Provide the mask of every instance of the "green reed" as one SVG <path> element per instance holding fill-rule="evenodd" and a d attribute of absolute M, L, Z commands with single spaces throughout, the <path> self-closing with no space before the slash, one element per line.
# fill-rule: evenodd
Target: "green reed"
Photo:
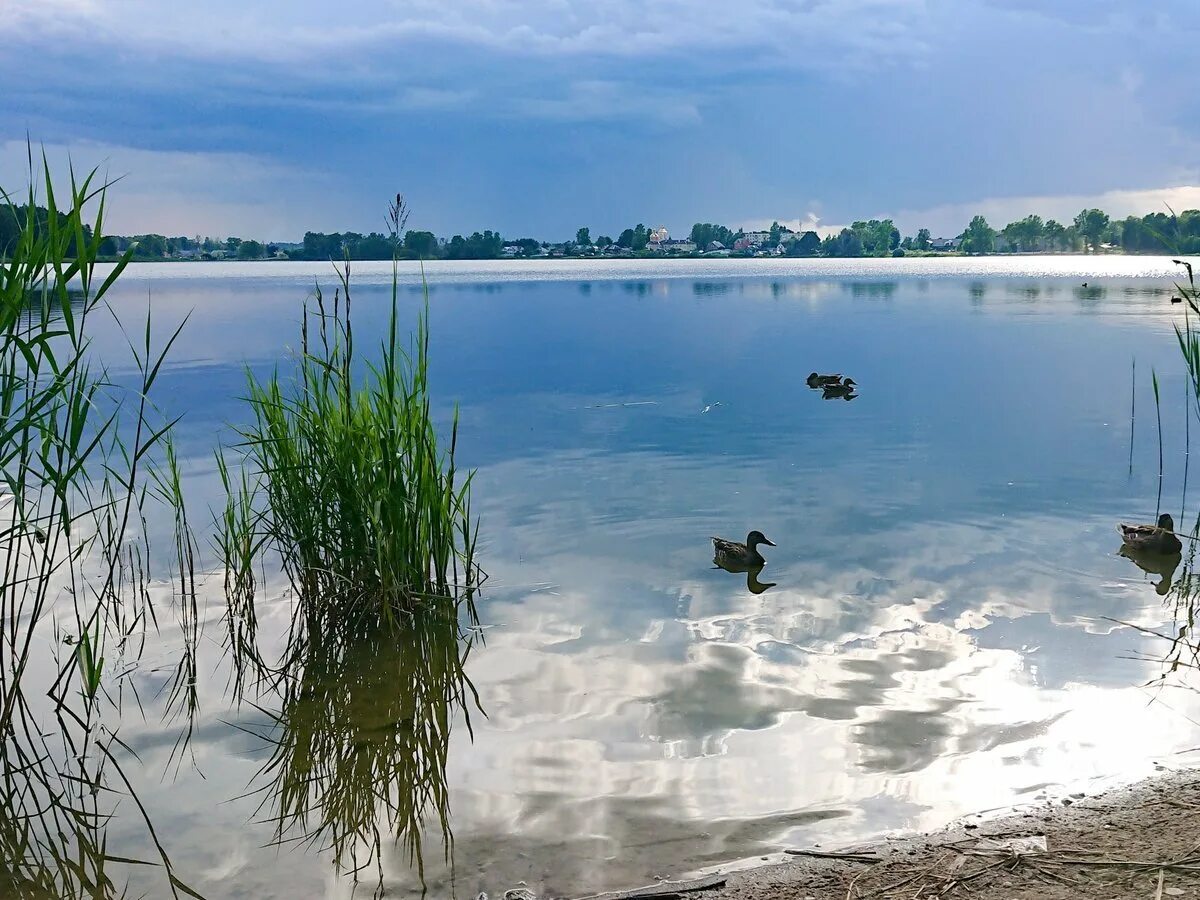
<path fill-rule="evenodd" d="M 445 768 L 453 719 L 462 714 L 470 730 L 466 699 L 477 699 L 463 668 L 478 625 L 473 596 L 483 578 L 474 561 L 477 533 L 470 507 L 471 472 L 463 476 L 455 463 L 459 419 L 456 407 L 444 444 L 435 425 L 429 377 L 428 294 L 414 333 L 401 342 L 398 265 L 393 263 L 390 313 L 386 330 L 367 359 L 358 359 L 350 263 L 336 265 L 338 283 L 330 300 L 318 285 L 303 310 L 299 354 L 291 373 L 248 378 L 249 424 L 239 429 L 239 444 L 218 454 L 218 470 L 227 494 L 225 508 L 217 513 L 215 545 L 225 570 L 226 618 L 234 691 L 240 698 L 252 691 L 271 695 L 273 725 L 259 736 L 273 748 L 260 776 L 263 801 L 280 841 L 300 840 L 331 851 L 335 866 L 356 876 L 373 863 L 382 889 L 383 848 L 398 843 L 423 878 L 423 823 L 430 817 L 439 821 L 447 859 L 451 848 Z M 281 569 L 291 591 L 292 620 L 280 661 L 268 663 L 259 645 L 257 604 L 273 567 Z M 389 211 L 393 234 L 402 234 L 406 211 L 400 197 Z"/>
<path fill-rule="evenodd" d="M 338 283 L 331 302 L 318 286 L 303 312 L 300 355 L 289 378 L 276 372 L 263 381 L 250 374 L 248 398 L 253 422 L 239 430 L 240 473 L 237 480 L 224 461 L 221 468 L 229 499 L 218 521 L 217 545 L 224 558 L 234 642 L 253 647 L 256 618 L 253 609 L 255 567 L 266 555 L 279 561 L 297 600 L 295 625 L 302 645 L 333 609 L 343 614 L 370 612 L 383 623 L 477 585 L 480 575 L 473 561 L 477 534 L 470 511 L 471 472 L 461 478 L 455 462 L 458 428 L 457 407 L 451 423 L 448 446 L 443 449 L 434 421 L 429 380 L 428 302 L 406 349 L 401 343 L 398 303 L 398 271 L 394 264 L 389 321 L 376 359 L 358 362 L 354 337 L 350 263 L 337 266 Z M 405 213 L 400 198 L 391 213 L 398 227 Z"/>
<path fill-rule="evenodd" d="M 1187 375 L 1187 402 L 1185 406 L 1185 467 L 1178 534 L 1183 544 L 1183 552 L 1176 559 L 1176 566 L 1168 568 L 1169 560 L 1163 560 L 1163 591 L 1172 603 L 1173 626 L 1170 633 L 1124 623 L 1145 634 L 1164 640 L 1167 648 L 1161 660 L 1165 669 L 1150 683 L 1195 689 L 1194 674 L 1200 667 L 1200 639 L 1196 634 L 1197 613 L 1200 609 L 1200 576 L 1197 572 L 1197 551 L 1200 546 L 1200 516 L 1196 517 L 1190 528 L 1185 531 L 1187 481 L 1190 458 L 1190 418 L 1200 414 L 1200 291 L 1192 265 L 1184 260 L 1175 260 L 1183 269 L 1187 278 L 1176 283 L 1171 303 L 1183 305 L 1183 324 L 1175 323 L 1174 328 Z M 1163 469 L 1163 445 L 1159 385 L 1155 376 L 1153 383 L 1159 435 L 1159 507 L 1161 503 Z"/>
<path fill-rule="evenodd" d="M 165 501 L 186 531 L 177 467 L 155 475 L 173 423 L 159 417 L 149 399 L 178 330 L 160 348 L 155 348 L 148 314 L 144 331 L 128 340 L 137 367 L 133 388 L 119 387 L 90 354 L 93 317 L 108 309 L 105 297 L 130 260 L 127 253 L 103 279 L 96 269 L 103 230 L 107 186 L 93 172 L 79 179 L 72 170 L 69 191 L 60 207 L 46 158 L 36 167 L 30 150 L 28 198 L 21 204 L 1 190 L 0 215 L 11 217 L 17 233 L 0 262 L 0 637 L 0 896 L 109 898 L 123 894 L 116 871 L 129 864 L 162 866 L 172 895 L 194 894 L 177 876 L 121 766 L 128 755 L 118 735 L 121 698 L 136 695 L 136 685 L 113 662 L 137 662 L 146 630 L 157 621 L 148 591 L 145 515 L 150 504 Z M 157 858 L 151 861 L 118 857 L 108 848 L 106 825 L 120 803 L 137 809 Z M 194 607 L 180 620 L 188 644 L 194 649 L 197 626 Z M 181 554 L 178 575 L 187 583 L 194 559 Z"/>

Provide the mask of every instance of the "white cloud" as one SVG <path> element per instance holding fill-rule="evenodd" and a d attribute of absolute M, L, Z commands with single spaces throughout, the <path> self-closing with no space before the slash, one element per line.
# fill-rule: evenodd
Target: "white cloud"
<path fill-rule="evenodd" d="M 725 48 L 770 50 L 776 61 L 843 69 L 862 64 L 911 59 L 925 49 L 921 35 L 928 16 L 926 0 L 840 0 L 837 4 L 799 0 L 744 0 L 736 5 L 720 0 L 611 0 L 603 3 L 567 4 L 557 0 L 461 0 L 451 3 L 416 0 L 403 4 L 373 0 L 338 9 L 338 24 L 330 24 L 328 5 L 305 0 L 290 3 L 274 0 L 249 5 L 231 0 L 211 0 L 201 13 L 188 7 L 142 0 L 103 5 L 92 0 L 10 0 L 9 14 L 0 21 L 0 34 L 30 38 L 69 34 L 119 45 L 148 44 L 158 52 L 308 62 L 314 54 L 352 46 L 429 39 L 476 45 L 518 55 L 570 55 L 635 56 Z"/>
<path fill-rule="evenodd" d="M 847 225 L 823 223 L 821 217 L 815 212 L 809 211 L 803 217 L 789 218 L 785 217 L 757 218 L 739 221 L 735 228 L 739 227 L 747 231 L 762 231 L 769 230 L 772 224 L 776 222 L 796 232 L 813 231 L 822 237 L 840 232 Z"/>
<path fill-rule="evenodd" d="M 98 166 L 101 176 L 119 180 L 110 190 L 106 212 L 108 232 L 121 234 L 142 233 L 225 235 L 234 223 L 241 233 L 269 239 L 292 240 L 297 232 L 327 222 L 336 226 L 340 212 L 329 178 L 249 154 L 159 151 L 81 141 L 69 145 L 48 145 L 43 148 L 54 173 L 66 173 L 69 161 L 79 174 Z M 28 183 L 27 149 L 25 142 L 12 140 L 0 143 L 0 184 L 11 193 L 23 194 Z"/>
<path fill-rule="evenodd" d="M 1181 185 L 1176 187 L 1155 188 L 1136 190 L 1113 190 L 1095 194 L 1037 195 L 986 198 L 974 201 L 892 212 L 877 212 L 860 218 L 892 218 L 904 234 L 914 234 L 919 228 L 929 228 L 937 237 L 958 235 L 975 215 L 983 215 L 993 227 L 998 228 L 1033 213 L 1069 225 L 1077 213 L 1086 208 L 1099 208 L 1115 219 L 1158 212 L 1181 212 L 1186 209 L 1200 209 L 1200 185 Z M 815 230 L 822 237 L 840 232 L 848 223 L 825 223 L 817 212 L 810 211 L 802 217 L 756 217 L 738 220 L 734 226 L 748 231 L 767 230 L 775 220 L 795 231 Z"/>
<path fill-rule="evenodd" d="M 891 216 L 904 233 L 914 232 L 920 227 L 927 227 L 938 234 L 947 236 L 960 234 L 974 215 L 983 215 L 996 229 L 1033 213 L 1068 225 L 1078 212 L 1086 208 L 1099 208 L 1115 218 L 1173 210 L 1177 213 L 1187 209 L 1200 209 L 1200 185 L 1181 186 L 1133 190 L 1112 190 L 1096 194 L 1001 197 L 993 197 L 965 203 L 948 204 L 917 210 L 901 210 Z"/>

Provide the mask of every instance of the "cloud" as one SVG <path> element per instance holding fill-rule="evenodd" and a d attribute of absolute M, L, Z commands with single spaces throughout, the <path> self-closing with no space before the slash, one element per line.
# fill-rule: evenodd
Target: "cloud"
<path fill-rule="evenodd" d="M 402 5 L 376 0 L 340 9 L 337 24 L 330 25 L 328 6 L 307 0 L 290 4 L 272 0 L 251 6 L 231 0 L 214 0 L 206 5 L 204 15 L 149 0 L 130 0 L 113 6 L 83 0 L 10 0 L 15 6 L 0 24 L 0 33 L 27 40 L 74 34 L 117 45 L 140 45 L 198 56 L 244 57 L 308 63 L 313 55 L 345 48 L 425 41 L 446 42 L 483 47 L 519 56 L 576 56 L 633 57 L 729 48 L 765 50 L 791 64 L 845 67 L 911 59 L 926 48 L 920 35 L 929 18 L 926 0 L 843 0 L 836 4 L 807 0 L 745 0 L 737 5 L 720 0 L 611 0 L 605 3 L 565 4 L 558 0 L 461 0 L 452 4 L 419 0 Z"/>
<path fill-rule="evenodd" d="M 816 212 L 810 211 L 802 217 L 790 218 L 785 217 L 757 218 L 741 220 L 733 228 L 741 228 L 746 231 L 768 231 L 775 221 L 795 232 L 813 231 L 822 237 L 840 232 L 847 225 L 839 224 L 822 224 L 822 219 Z"/>
<path fill-rule="evenodd" d="M 113 186 L 106 214 L 108 232 L 122 234 L 142 233 L 226 235 L 233 225 L 243 234 L 270 239 L 293 239 L 292 235 L 315 222 L 336 220 L 336 209 L 327 206 L 333 183 L 328 176 L 243 153 L 215 153 L 149 150 L 83 141 L 34 148 L 45 152 L 53 172 L 65 173 L 71 163 L 77 172 L 99 167 L 101 177 L 120 180 Z M 23 141 L 10 140 L 0 143 L 0 184 L 11 193 L 23 194 L 28 182 L 27 149 Z"/>
<path fill-rule="evenodd" d="M 439 110 L 459 108 L 467 104 L 477 96 L 476 92 L 468 90 L 455 90 L 426 87 L 409 87 L 404 90 L 399 99 L 399 105 L 405 108 L 415 110 Z"/>
<path fill-rule="evenodd" d="M 612 81 L 592 80 L 571 83 L 564 95 L 546 98 L 530 98 L 516 101 L 514 112 L 527 117 L 571 122 L 576 121 L 601 121 L 632 118 L 641 118 L 671 126 L 691 125 L 701 122 L 701 114 L 694 100 L 673 91 Z"/>
<path fill-rule="evenodd" d="M 1033 213 L 1068 225 L 1077 213 L 1086 208 L 1099 208 L 1114 218 L 1124 218 L 1130 215 L 1142 216 L 1151 213 L 1200 209 L 1200 185 L 1181 186 L 1133 190 L 1112 190 L 1094 194 L 1000 197 L 987 198 L 971 202 L 941 205 L 919 210 L 901 210 L 891 216 L 906 234 L 925 226 L 942 235 L 955 235 L 961 232 L 974 215 L 983 215 L 996 229 Z"/>
<path fill-rule="evenodd" d="M 774 218 L 824 233 L 838 223 L 890 212 L 901 225 L 959 231 L 980 197 L 997 220 L 1032 199 L 1065 216 L 1053 197 L 1089 198 L 1132 185 L 1200 185 L 1192 166 L 1200 149 L 1200 101 L 1175 71 L 1194 41 L 1180 0 L 1164 0 L 1151 11 L 1112 0 L 1062 0 L 1051 7 L 1028 0 L 622 0 L 585 4 L 551 0 L 365 0 L 334 11 L 314 0 L 211 1 L 203 14 L 148 0 L 0 0 L 0 124 L 0 141 L 24 136 L 68 146 L 87 141 L 155 153 L 217 154 L 210 191 L 189 194 L 210 223 L 221 207 L 256 222 L 290 220 L 297 189 L 312 198 L 308 221 L 289 228 L 373 228 L 378 198 L 403 186 L 439 233 L 490 227 L 549 238 L 568 236 L 582 223 L 602 234 L 648 219 L 684 227 L 697 220 L 766 225 Z M 256 183 L 221 193 L 247 159 L 273 168 Z M 252 228 L 233 218 L 221 230 Z M 258 197 L 253 216 L 241 199 Z M 164 169 L 167 156 L 144 159 Z"/>

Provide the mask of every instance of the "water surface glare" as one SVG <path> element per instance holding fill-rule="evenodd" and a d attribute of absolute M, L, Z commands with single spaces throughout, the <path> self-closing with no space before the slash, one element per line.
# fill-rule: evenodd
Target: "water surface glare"
<path fill-rule="evenodd" d="M 1194 746 L 1199 703 L 1190 694 L 1148 691 L 1164 647 L 1110 620 L 1162 628 L 1172 611 L 1151 577 L 1117 554 L 1116 520 L 1150 521 L 1160 488 L 1151 371 L 1160 379 L 1165 453 L 1162 508 L 1179 514 L 1185 475 L 1185 378 L 1172 327 L 1169 259 L 1031 257 L 963 260 L 439 264 L 428 266 L 433 390 L 445 419 L 460 404 L 459 464 L 478 468 L 474 494 L 488 583 L 478 606 L 485 634 L 466 662 L 483 710 L 451 734 L 447 768 L 457 896 L 498 895 L 521 882 L 550 897 L 622 887 L 801 844 L 831 846 L 901 829 L 937 827 L 959 814 L 1033 800 L 1047 790 L 1145 774 L 1156 761 Z M 333 875 L 328 855 L 305 844 L 270 845 L 274 833 L 253 790 L 265 750 L 240 728 L 263 718 L 249 706 L 231 710 L 222 674 L 203 685 L 193 767 L 160 782 L 176 729 L 131 719 L 121 735 L 147 762 L 143 797 L 180 874 L 209 897 L 349 896 L 350 879 Z M 243 416 L 244 370 L 285 365 L 313 279 L 333 289 L 328 265 L 268 264 L 132 265 L 119 284 L 117 309 L 133 315 L 150 299 L 160 330 L 193 311 L 162 387 L 171 411 L 185 413 L 180 436 L 198 509 L 218 500 L 212 444 Z M 754 527 L 774 540 L 757 594 L 742 576 L 713 568 L 710 534 L 740 539 Z M 356 264 L 355 341 L 372 342 L 386 320 L 389 268 Z M 803 383 L 811 370 L 850 373 L 861 387 L 858 399 L 826 401 Z M 404 851 L 385 852 L 383 874 L 391 897 L 418 891 Z M 433 828 L 426 861 L 431 897 L 452 894 Z M 405 267 L 400 298 L 409 323 L 423 301 L 416 267 Z M 212 658 L 219 656 L 220 578 L 208 579 Z M 121 359 L 119 332 L 100 334 L 99 352 Z M 1136 425 L 1130 466 L 1131 362 L 1136 359 Z"/>

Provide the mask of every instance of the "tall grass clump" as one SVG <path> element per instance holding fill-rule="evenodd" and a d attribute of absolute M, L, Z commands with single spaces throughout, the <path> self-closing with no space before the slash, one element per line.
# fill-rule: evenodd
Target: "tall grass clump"
<path fill-rule="evenodd" d="M 128 253 L 104 277 L 95 269 L 103 236 L 106 188 L 94 171 L 80 179 L 73 172 L 61 206 L 45 157 L 37 167 L 29 153 L 29 192 L 23 204 L 1 190 L 0 216 L 8 218 L 14 238 L 0 250 L 0 807 L 0 897 L 110 897 L 125 894 L 119 872 L 130 864 L 161 866 L 171 894 L 195 894 L 178 879 L 123 769 L 130 756 L 119 736 L 120 704 L 137 691 L 131 678 L 146 632 L 157 620 L 149 591 L 146 515 L 151 504 L 165 502 L 186 531 L 177 467 L 159 468 L 173 423 L 162 419 L 150 399 L 176 332 L 161 347 L 154 347 L 149 320 L 129 342 L 137 370 L 130 385 L 115 382 L 90 351 L 95 317 L 108 312 L 106 296 L 130 260 Z M 120 807 L 143 820 L 153 859 L 133 859 L 108 847 L 107 824 Z M 184 658 L 177 704 L 184 711 L 195 699 L 185 682 L 190 663 Z M 194 649 L 197 624 L 193 605 L 181 621 L 188 647 Z M 189 583 L 192 558 L 183 556 L 178 574 Z"/>
<path fill-rule="evenodd" d="M 455 462 L 459 418 L 455 408 L 445 441 L 435 425 L 429 377 L 428 297 L 413 334 L 401 340 L 398 266 L 394 259 L 388 327 L 377 341 L 355 340 L 350 262 L 340 262 L 332 300 L 317 287 L 303 309 L 299 352 L 291 372 L 260 378 L 248 373 L 249 424 L 238 428 L 239 442 L 217 456 L 228 503 L 216 517 L 216 549 L 224 564 L 229 647 L 235 692 L 272 691 L 278 704 L 258 701 L 273 723 L 260 737 L 272 748 L 260 775 L 263 801 L 279 841 L 302 840 L 331 852 L 336 869 L 354 874 L 374 864 L 381 885 L 384 847 L 401 846 L 423 878 L 423 822 L 438 820 L 449 859 L 451 843 L 445 769 L 452 723 L 461 715 L 470 729 L 467 698 L 479 702 L 463 668 L 478 624 L 473 597 L 483 578 L 474 560 L 477 535 L 470 504 L 471 473 L 461 474 Z M 292 619 L 280 660 L 268 660 L 259 640 L 257 603 L 277 566 L 290 588 Z M 399 196 L 389 212 L 393 236 L 401 234 L 407 213 Z M 372 352 L 358 359 L 364 342 Z"/>
<path fill-rule="evenodd" d="M 473 560 L 477 535 L 470 511 L 470 472 L 463 478 L 455 463 L 458 428 L 457 407 L 450 424 L 448 445 L 440 440 L 433 417 L 429 373 L 428 302 L 408 343 L 401 341 L 398 305 L 398 270 L 394 261 L 390 316 L 376 354 L 359 362 L 353 327 L 350 265 L 345 260 L 336 268 L 338 283 L 331 302 L 318 286 L 303 310 L 299 358 L 292 373 L 260 379 L 250 373 L 247 396 L 253 421 L 239 430 L 241 463 L 237 478 L 225 460 L 220 464 L 230 500 L 218 523 L 218 547 L 226 564 L 233 638 L 248 648 L 254 645 L 254 571 L 264 555 L 279 560 L 297 602 L 295 623 L 302 638 L 311 638 L 330 614 L 367 616 L 386 623 L 429 604 L 460 596 L 477 586 L 480 575 Z M 401 234 L 407 213 L 400 197 L 389 211 L 394 234 Z"/>

